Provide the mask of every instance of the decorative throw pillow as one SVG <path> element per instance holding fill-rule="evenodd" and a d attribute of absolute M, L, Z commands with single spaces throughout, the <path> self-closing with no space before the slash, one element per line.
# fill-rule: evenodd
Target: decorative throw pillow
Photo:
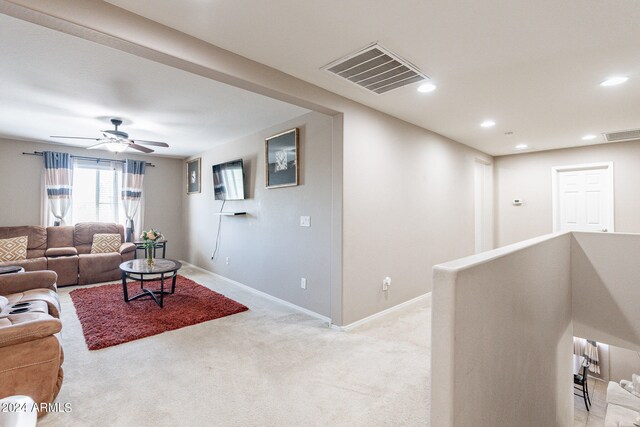
<path fill-rule="evenodd" d="M 117 252 L 120 250 L 121 242 L 121 238 L 120 234 L 94 234 L 93 239 L 91 250 L 91 254 L 102 253 L 108 253 Z"/>
<path fill-rule="evenodd" d="M 630 393 L 634 393 L 634 387 L 632 382 L 629 382 L 627 381 L 623 388 Z"/>
<path fill-rule="evenodd" d="M 18 237 L 4 239 L 0 239 L 0 261 L 14 261 L 25 260 L 27 257 L 27 248 L 28 236 L 22 236 Z"/>
<path fill-rule="evenodd" d="M 9 300 L 5 297 L 4 296 L 0 296 L 0 311 L 1 311 L 9 304 Z"/>
<path fill-rule="evenodd" d="M 632 376 L 633 391 L 631 391 L 631 393 L 638 397 L 640 397 L 640 375 L 634 374 Z"/>
<path fill-rule="evenodd" d="M 640 376 L 636 374 L 632 374 L 632 380 L 631 382 L 625 381 L 626 384 L 623 387 L 625 390 L 634 395 L 638 397 L 640 397 Z"/>

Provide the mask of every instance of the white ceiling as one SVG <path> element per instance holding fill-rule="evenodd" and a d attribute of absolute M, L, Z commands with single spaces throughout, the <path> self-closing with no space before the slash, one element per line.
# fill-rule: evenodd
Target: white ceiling
<path fill-rule="evenodd" d="M 515 144 L 526 143 L 538 150 L 584 145 L 583 134 L 640 128 L 640 1 L 624 0 L 471 0 L 458 2 L 447 0 L 405 0 L 401 1 L 341 0 L 310 1 L 290 0 L 254 1 L 217 0 L 109 0 L 113 4 L 300 78 L 367 105 L 495 155 L 513 153 Z M 377 97 L 319 69 L 324 65 L 375 41 L 413 63 L 435 80 L 439 88 L 431 94 L 418 94 L 415 84 Z M 618 74 L 631 76 L 623 86 L 604 88 L 597 85 L 606 78 Z M 490 129 L 479 128 L 479 123 L 488 118 L 494 119 L 498 125 Z M 588 144 L 604 142 L 600 137 Z"/>
<path fill-rule="evenodd" d="M 99 130 L 112 129 L 109 117 L 120 117 L 125 120 L 121 128 L 133 138 L 168 142 L 171 148 L 152 147 L 157 155 L 184 157 L 202 152 L 217 144 L 227 142 L 304 114 L 308 110 L 217 82 L 81 39 L 0 14 L 0 137 L 83 146 L 93 145 L 96 141 L 88 141 L 51 139 L 50 135 L 101 137 Z"/>

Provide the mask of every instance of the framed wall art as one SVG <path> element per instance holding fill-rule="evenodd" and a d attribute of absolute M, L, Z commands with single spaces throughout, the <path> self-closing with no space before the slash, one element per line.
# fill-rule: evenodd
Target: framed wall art
<path fill-rule="evenodd" d="M 187 194 L 193 194 L 201 192 L 201 158 L 197 158 L 187 162 Z"/>
<path fill-rule="evenodd" d="M 266 188 L 277 188 L 298 185 L 299 179 L 299 128 L 294 128 L 270 137 L 265 140 L 265 182 Z"/>

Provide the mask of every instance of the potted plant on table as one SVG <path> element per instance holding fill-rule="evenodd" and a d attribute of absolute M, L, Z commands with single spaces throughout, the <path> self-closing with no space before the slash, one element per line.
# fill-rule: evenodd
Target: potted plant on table
<path fill-rule="evenodd" d="M 163 237 L 159 230 L 151 229 L 147 231 L 143 231 L 140 237 L 143 241 L 143 246 L 145 250 L 148 266 L 153 266 L 154 262 L 153 257 L 157 243 Z"/>

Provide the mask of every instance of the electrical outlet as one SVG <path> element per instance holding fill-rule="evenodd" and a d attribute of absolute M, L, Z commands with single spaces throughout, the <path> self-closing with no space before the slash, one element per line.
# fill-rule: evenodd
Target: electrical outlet
<path fill-rule="evenodd" d="M 300 226 L 303 227 L 310 227 L 310 216 L 301 216 L 300 219 Z"/>
<path fill-rule="evenodd" d="M 228 265 L 229 265 L 230 262 L 229 257 L 226 257 L 225 260 L 225 264 Z"/>
<path fill-rule="evenodd" d="M 391 279 L 390 277 L 386 277 L 383 281 L 382 288 L 383 291 L 388 291 L 389 287 L 391 284 Z"/>
<path fill-rule="evenodd" d="M 300 285 L 300 286 L 302 289 L 306 289 L 307 287 L 307 279 L 305 278 L 301 278 Z"/>

